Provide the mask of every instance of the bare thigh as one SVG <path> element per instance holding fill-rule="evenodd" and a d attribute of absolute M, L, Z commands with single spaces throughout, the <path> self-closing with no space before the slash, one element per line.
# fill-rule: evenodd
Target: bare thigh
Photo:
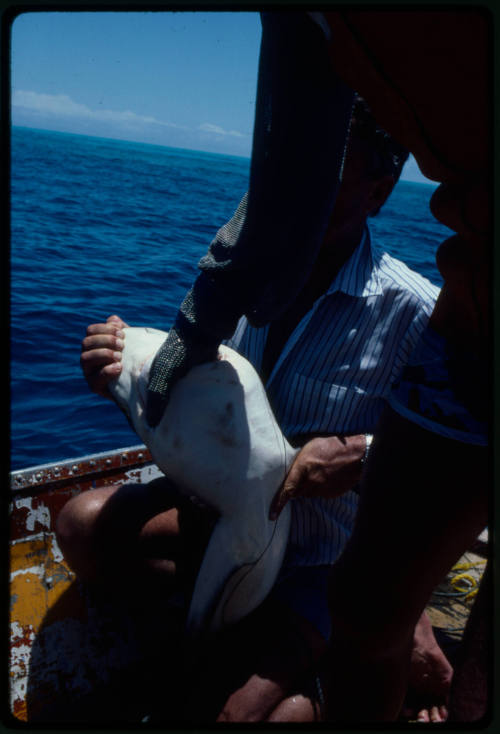
<path fill-rule="evenodd" d="M 153 591 L 156 585 L 160 592 L 189 588 L 193 583 L 213 526 L 214 515 L 207 510 L 199 508 L 180 495 L 166 478 L 161 477 L 146 484 L 126 483 L 87 491 L 71 499 L 62 510 L 57 522 L 58 540 L 66 560 L 80 578 L 114 588 L 123 585 L 143 587 Z"/>

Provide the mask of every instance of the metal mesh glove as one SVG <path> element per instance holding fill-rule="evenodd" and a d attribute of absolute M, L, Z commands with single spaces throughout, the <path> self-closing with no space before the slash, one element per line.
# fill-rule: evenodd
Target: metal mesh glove
<path fill-rule="evenodd" d="M 199 266 L 202 271 L 181 307 L 174 326 L 152 365 L 148 389 L 147 420 L 152 427 L 159 422 L 173 384 L 194 365 L 214 358 L 221 340 L 231 336 L 241 315 L 245 314 L 253 325 L 260 326 L 279 317 L 294 300 L 306 282 L 322 241 L 335 200 L 346 144 L 353 94 L 333 73 L 323 32 L 305 12 L 262 13 L 263 30 L 259 64 L 259 75 L 249 189 L 231 220 L 220 229 Z"/>
<path fill-rule="evenodd" d="M 191 367 L 216 358 L 218 347 L 223 338 L 231 336 L 235 329 L 242 307 L 241 301 L 237 299 L 229 300 L 223 286 L 224 276 L 218 281 L 211 280 L 206 274 L 202 272 L 186 296 L 177 315 L 175 322 L 152 364 L 149 379 L 146 419 L 153 428 L 161 420 L 171 389 L 177 380 L 184 376 Z"/>

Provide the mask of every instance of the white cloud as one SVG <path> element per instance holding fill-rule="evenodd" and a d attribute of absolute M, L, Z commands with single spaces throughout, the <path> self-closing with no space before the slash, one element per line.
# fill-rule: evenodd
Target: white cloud
<path fill-rule="evenodd" d="M 62 94 L 55 95 L 39 93 L 31 91 L 18 90 L 13 93 L 12 102 L 13 108 L 20 108 L 24 110 L 48 116 L 67 117 L 116 123 L 137 124 L 150 124 L 183 129 L 173 123 L 160 121 L 153 117 L 139 115 L 129 110 L 123 111 L 104 109 L 92 109 L 86 105 L 75 102 L 68 95 Z"/>
<path fill-rule="evenodd" d="M 241 133 L 235 130 L 225 130 L 220 126 L 209 123 L 191 127 L 160 120 L 152 116 L 141 115 L 129 110 L 118 110 L 104 109 L 100 107 L 92 108 L 76 101 L 66 94 L 49 94 L 23 90 L 14 90 L 12 97 L 12 123 L 16 125 L 88 135 L 92 135 L 218 153 L 249 157 L 251 150 L 251 135 Z"/>
<path fill-rule="evenodd" d="M 209 123 L 204 123 L 199 126 L 199 130 L 205 132 L 213 133 L 221 135 L 226 135 L 236 137 L 248 137 L 243 134 L 237 131 L 233 130 L 227 131 L 219 126 Z"/>

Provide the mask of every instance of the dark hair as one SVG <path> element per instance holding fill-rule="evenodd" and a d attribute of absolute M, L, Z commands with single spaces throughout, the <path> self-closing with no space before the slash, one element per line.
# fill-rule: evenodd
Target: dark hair
<path fill-rule="evenodd" d="M 367 143 L 365 147 L 367 156 L 368 174 L 373 179 L 379 178 L 387 174 L 391 174 L 396 184 L 400 176 L 404 164 L 410 153 L 378 125 L 367 104 L 363 98 L 356 94 L 354 102 L 350 127 L 350 135 Z"/>

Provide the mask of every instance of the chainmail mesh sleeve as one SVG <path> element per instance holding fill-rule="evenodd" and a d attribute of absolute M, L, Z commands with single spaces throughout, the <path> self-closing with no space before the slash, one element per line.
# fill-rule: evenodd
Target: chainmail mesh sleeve
<path fill-rule="evenodd" d="M 231 220 L 220 229 L 199 264 L 201 272 L 182 304 L 173 327 L 153 362 L 148 389 L 147 419 L 150 425 L 155 426 L 161 418 L 172 385 L 194 365 L 214 359 L 221 341 L 231 336 L 241 315 L 245 314 L 254 326 L 263 325 L 278 317 L 295 298 L 307 280 L 321 243 L 335 199 L 341 172 L 354 93 L 335 76 L 329 59 L 327 42 L 320 28 L 305 12 L 262 13 L 262 34 L 249 189 Z"/>

